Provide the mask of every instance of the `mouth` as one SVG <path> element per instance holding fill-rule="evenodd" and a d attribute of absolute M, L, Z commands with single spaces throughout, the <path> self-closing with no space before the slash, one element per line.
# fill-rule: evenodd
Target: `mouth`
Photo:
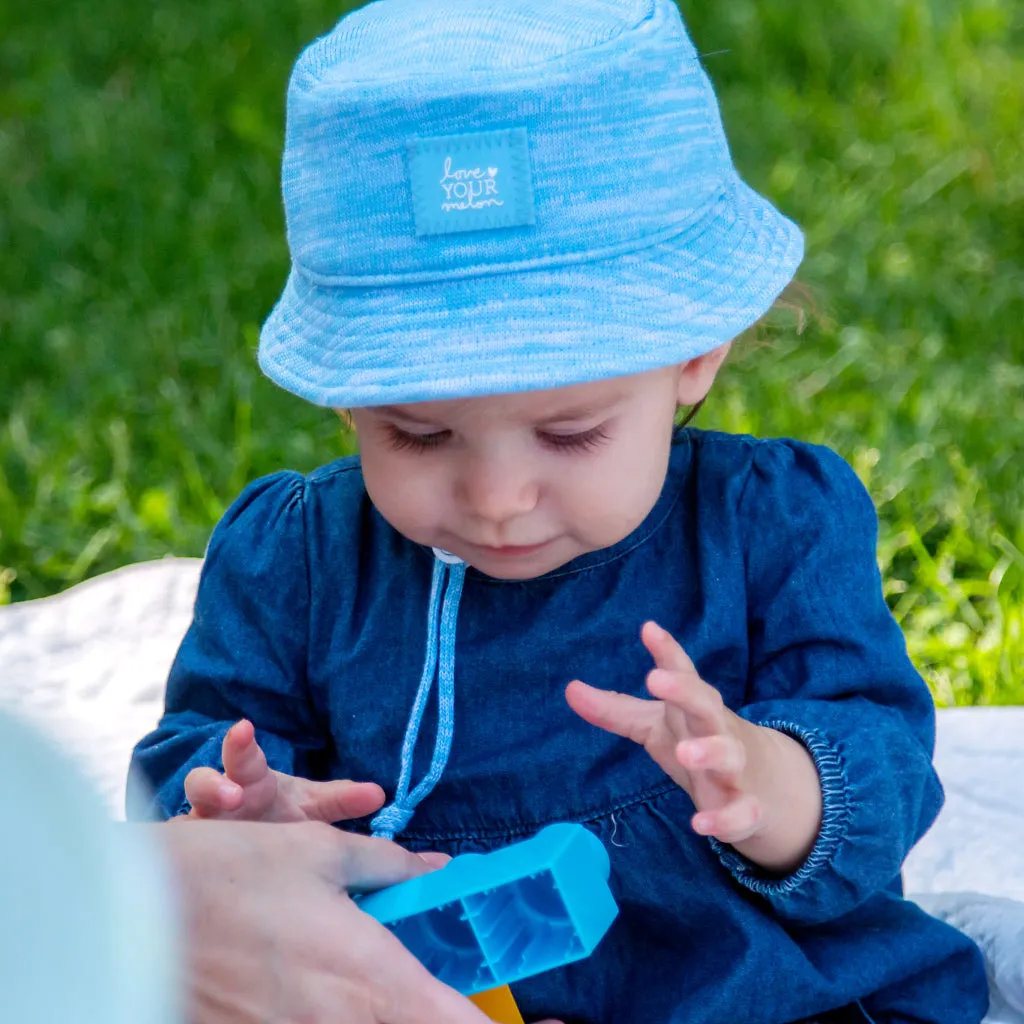
<path fill-rule="evenodd" d="M 511 545 L 496 547 L 477 545 L 478 549 L 487 553 L 488 555 L 500 557 L 520 557 L 532 554 L 540 550 L 548 545 L 551 541 L 546 541 L 541 543 L 532 545 Z"/>

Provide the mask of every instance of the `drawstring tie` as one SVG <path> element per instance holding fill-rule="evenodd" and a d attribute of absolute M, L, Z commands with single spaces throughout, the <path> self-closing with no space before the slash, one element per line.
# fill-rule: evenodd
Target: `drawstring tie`
<path fill-rule="evenodd" d="M 446 551 L 433 548 L 435 557 L 429 603 L 426 648 L 422 675 L 407 726 L 402 748 L 400 774 L 393 802 L 381 810 L 370 822 L 373 836 L 392 839 L 408 825 L 418 804 L 431 792 L 445 769 L 451 748 L 454 726 L 454 652 L 457 615 L 467 566 L 462 560 Z M 438 726 L 433 755 L 428 772 L 410 794 L 409 787 L 414 752 L 424 712 L 434 683 L 435 669 L 438 680 Z"/>

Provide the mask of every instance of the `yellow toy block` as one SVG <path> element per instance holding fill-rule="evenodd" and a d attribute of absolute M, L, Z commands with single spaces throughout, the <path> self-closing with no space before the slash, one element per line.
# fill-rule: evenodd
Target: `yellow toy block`
<path fill-rule="evenodd" d="M 516 1004 L 510 989 L 507 985 L 498 988 L 478 993 L 469 997 L 472 1002 L 498 1024 L 525 1024 Z"/>

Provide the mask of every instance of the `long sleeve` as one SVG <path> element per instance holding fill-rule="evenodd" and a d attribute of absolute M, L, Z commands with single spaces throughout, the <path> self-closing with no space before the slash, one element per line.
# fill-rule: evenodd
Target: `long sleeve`
<path fill-rule="evenodd" d="M 741 522 L 746 524 L 750 677 L 748 701 L 740 713 L 748 720 L 784 731 L 805 744 L 815 761 L 823 790 L 823 820 L 818 840 L 806 862 L 788 878 L 771 878 L 727 848 L 716 846 L 726 866 L 742 884 L 764 896 L 779 916 L 804 924 L 829 920 L 847 913 L 873 894 L 895 886 L 905 856 L 934 820 L 942 804 L 942 791 L 933 767 L 934 707 L 927 687 L 909 660 L 903 638 L 884 601 L 876 559 L 877 522 L 872 502 L 848 464 L 829 450 L 785 441 L 759 446 L 741 500 Z"/>
<path fill-rule="evenodd" d="M 171 668 L 167 686 L 165 710 L 157 729 L 136 745 L 130 770 L 153 798 L 148 806 L 129 806 L 129 817 L 171 817 L 189 810 L 182 787 L 187 773 L 197 766 L 211 766 L 222 771 L 221 745 L 228 727 L 245 716 L 260 724 L 256 734 L 272 768 L 294 774 L 306 774 L 306 755 L 326 742 L 310 703 L 306 683 L 309 582 L 304 523 L 304 478 L 295 473 L 281 473 L 255 481 L 241 494 L 215 528 L 207 548 L 192 621 Z"/>

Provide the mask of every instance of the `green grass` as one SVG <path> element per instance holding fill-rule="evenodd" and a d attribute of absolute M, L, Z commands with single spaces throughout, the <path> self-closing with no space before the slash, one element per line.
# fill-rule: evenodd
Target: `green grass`
<path fill-rule="evenodd" d="M 253 358 L 258 328 L 283 283 L 287 262 L 277 179 L 285 82 L 295 54 L 346 9 L 320 0 L 138 4 L 124 0 L 62 4 L 42 2 L 0 7 L 0 427 L 0 601 L 40 597 L 125 563 L 170 553 L 200 555 L 212 524 L 246 480 L 284 465 L 306 470 L 352 447 L 332 416 L 281 393 L 258 375 Z M 698 421 L 704 425 L 827 442 L 854 463 L 876 500 L 881 520 L 880 560 L 892 606 L 940 703 L 1024 702 L 1024 453 L 1024 155 L 1021 144 L 1024 6 L 1014 0 L 842 0 L 829 4 L 683 1 L 683 12 L 718 90 L 735 158 L 746 178 L 806 227 L 809 254 L 800 279 L 814 298 L 801 333 L 795 315 L 776 313 L 754 343 L 743 346 Z"/>

